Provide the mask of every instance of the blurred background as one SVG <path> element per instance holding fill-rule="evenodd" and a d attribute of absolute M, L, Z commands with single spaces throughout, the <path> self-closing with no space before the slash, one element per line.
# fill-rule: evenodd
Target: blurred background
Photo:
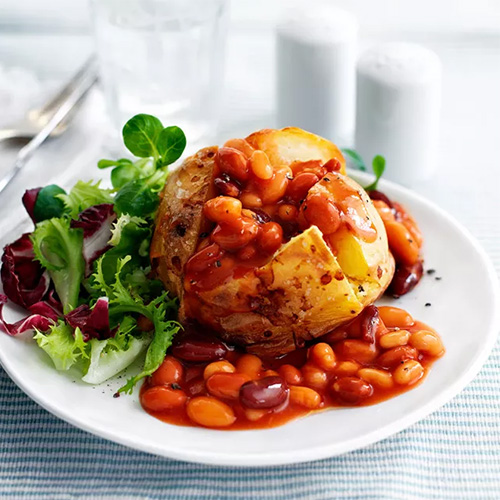
<path fill-rule="evenodd" d="M 439 166 L 430 182 L 414 183 L 412 187 L 432 198 L 453 212 L 460 208 L 461 192 L 473 198 L 478 206 L 473 215 L 479 217 L 484 196 L 471 191 L 468 185 L 457 180 L 471 170 L 478 171 L 495 161 L 498 168 L 489 168 L 487 176 L 497 185 L 500 180 L 500 167 L 496 158 L 500 132 L 500 2 L 492 0 L 421 0 L 417 2 L 402 2 L 398 0 L 324 0 L 325 4 L 332 4 L 349 11 L 357 17 L 359 24 L 359 51 L 378 41 L 408 41 L 420 43 L 436 52 L 443 65 L 443 99 L 438 157 Z M 88 0 L 1 0 L 0 10 L 0 126 L 4 126 L 22 117 L 29 108 L 44 101 L 63 81 L 72 75 L 93 50 L 92 17 Z M 285 0 L 230 0 L 225 67 L 219 67 L 221 83 L 214 86 L 221 91 L 220 101 L 214 100 L 220 119 L 216 135 L 209 140 L 220 142 L 230 137 L 243 136 L 259 128 L 272 127 L 276 124 L 276 27 L 282 18 Z M 17 191 L 27 178 L 32 183 L 42 183 L 68 169 L 81 154 L 88 155 L 91 147 L 106 147 L 109 119 L 99 92 L 94 92 L 87 106 L 66 134 L 48 143 L 17 182 Z M 0 152 L 0 169 L 8 169 L 12 158 L 3 148 Z M 457 193 L 452 197 L 439 196 L 444 190 Z M 313 9 L 319 3 L 312 0 L 306 3 Z M 128 57 L 128 48 L 124 48 L 124 57 Z"/>

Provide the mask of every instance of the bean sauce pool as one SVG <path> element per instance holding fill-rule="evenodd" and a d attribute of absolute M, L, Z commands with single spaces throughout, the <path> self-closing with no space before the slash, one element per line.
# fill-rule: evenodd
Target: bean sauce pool
<path fill-rule="evenodd" d="M 268 428 L 278 426 L 309 413 L 335 407 L 372 405 L 396 396 L 418 385 L 430 370 L 432 363 L 445 353 L 443 344 L 438 334 L 428 326 L 414 319 L 404 310 L 392 307 L 380 307 L 370 306 L 349 324 L 337 329 L 301 348 L 279 358 L 263 359 L 224 344 L 214 336 L 190 330 L 177 339 L 161 366 L 143 385 L 140 396 L 142 407 L 154 417 L 171 424 L 232 430 Z"/>

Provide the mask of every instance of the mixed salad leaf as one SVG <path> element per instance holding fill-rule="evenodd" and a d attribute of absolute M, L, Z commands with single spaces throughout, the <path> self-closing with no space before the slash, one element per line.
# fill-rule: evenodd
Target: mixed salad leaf
<path fill-rule="evenodd" d="M 130 393 L 138 381 L 154 372 L 161 363 L 174 336 L 182 327 L 175 321 L 178 306 L 176 300 L 169 298 L 160 281 L 151 278 L 149 249 L 160 192 L 168 175 L 168 167 L 180 158 L 186 146 L 186 137 L 179 127 L 164 127 L 156 117 L 140 113 L 129 120 L 122 130 L 125 146 L 137 159 L 99 160 L 98 167 L 102 169 L 111 168 L 110 177 L 112 188 L 103 188 L 99 182 L 78 181 L 69 192 L 54 184 L 45 187 L 26 190 L 22 201 L 35 226 L 32 232 L 24 234 L 16 241 L 3 249 L 1 276 L 5 295 L 0 295 L 0 328 L 12 336 L 31 331 L 39 347 L 45 351 L 58 371 L 76 367 L 81 371 L 83 382 L 99 384 L 120 372 L 146 352 L 142 370 L 119 390 Z M 2 310 L 8 299 L 27 310 L 27 317 L 11 325 L 4 320 Z"/>
<path fill-rule="evenodd" d="M 380 155 L 376 155 L 372 160 L 372 170 L 375 175 L 375 180 L 370 184 L 363 188 L 368 192 L 377 190 L 378 183 L 383 174 L 385 170 L 386 165 L 386 161 L 384 157 Z M 356 151 L 352 149 L 347 148 L 343 148 L 342 151 L 348 158 L 350 162 L 352 167 L 358 170 L 366 172 L 368 170 L 366 166 L 365 162 L 360 154 Z"/>

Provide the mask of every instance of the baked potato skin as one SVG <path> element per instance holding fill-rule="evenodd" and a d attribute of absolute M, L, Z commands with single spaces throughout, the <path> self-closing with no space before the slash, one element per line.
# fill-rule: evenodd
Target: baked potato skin
<path fill-rule="evenodd" d="M 182 300 L 183 290 L 183 270 L 185 264 L 195 251 L 203 223 L 203 208 L 205 201 L 213 196 L 212 180 L 218 146 L 201 149 L 194 155 L 186 159 L 181 166 L 170 175 L 162 193 L 150 249 L 150 255 L 153 269 L 170 293 Z"/>

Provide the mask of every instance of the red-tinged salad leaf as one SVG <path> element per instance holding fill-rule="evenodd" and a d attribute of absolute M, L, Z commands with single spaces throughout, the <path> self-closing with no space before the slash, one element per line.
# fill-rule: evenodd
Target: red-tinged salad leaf
<path fill-rule="evenodd" d="M 35 204 L 39 193 L 42 188 L 34 188 L 26 190 L 22 198 L 22 202 L 24 206 L 32 221 L 36 224 L 36 221 L 34 213 Z"/>
<path fill-rule="evenodd" d="M 47 270 L 54 284 L 55 290 L 62 304 L 65 314 L 78 306 L 81 284 L 84 276 L 85 264 L 82 253 L 83 237 L 83 231 L 78 228 L 71 228 L 69 217 L 51 219 L 38 223 L 31 237 L 36 260 Z"/>
<path fill-rule="evenodd" d="M 1 277 L 3 285 L 4 292 L 11 301 L 27 309 L 34 304 L 42 300 L 49 288 L 50 280 L 48 273 L 42 267 L 39 262 L 35 261 L 35 255 L 29 233 L 25 233 L 17 240 L 13 243 L 5 247 L 2 259 Z"/>
<path fill-rule="evenodd" d="M 33 314 L 38 314 L 52 320 L 56 321 L 63 316 L 62 309 L 60 304 L 57 306 L 52 303 L 48 300 L 44 300 L 46 301 L 41 301 L 36 303 L 29 307 L 29 312 Z"/>
<path fill-rule="evenodd" d="M 100 340 L 109 338 L 111 334 L 109 322 L 108 297 L 100 297 L 96 302 L 92 309 L 87 304 L 83 304 L 73 310 L 64 316 L 67 323 L 74 329 L 79 328 L 82 333 L 84 341 L 94 338 Z"/>
<path fill-rule="evenodd" d="M 112 226 L 116 219 L 116 215 L 111 204 L 100 204 L 91 207 L 80 213 L 77 220 L 71 220 L 71 228 L 81 228 L 83 231 L 83 244 L 82 253 L 85 260 L 85 276 L 89 276 L 92 271 L 92 265 L 94 261 L 111 247 L 108 243 L 112 235 Z"/>
<path fill-rule="evenodd" d="M 32 314 L 14 323 L 8 323 L 3 316 L 3 308 L 9 299 L 4 295 L 0 293 L 0 328 L 9 335 L 13 336 L 21 334 L 29 331 L 33 331 L 37 330 L 44 331 L 48 330 L 54 323 L 54 319 L 41 314 Z"/>

